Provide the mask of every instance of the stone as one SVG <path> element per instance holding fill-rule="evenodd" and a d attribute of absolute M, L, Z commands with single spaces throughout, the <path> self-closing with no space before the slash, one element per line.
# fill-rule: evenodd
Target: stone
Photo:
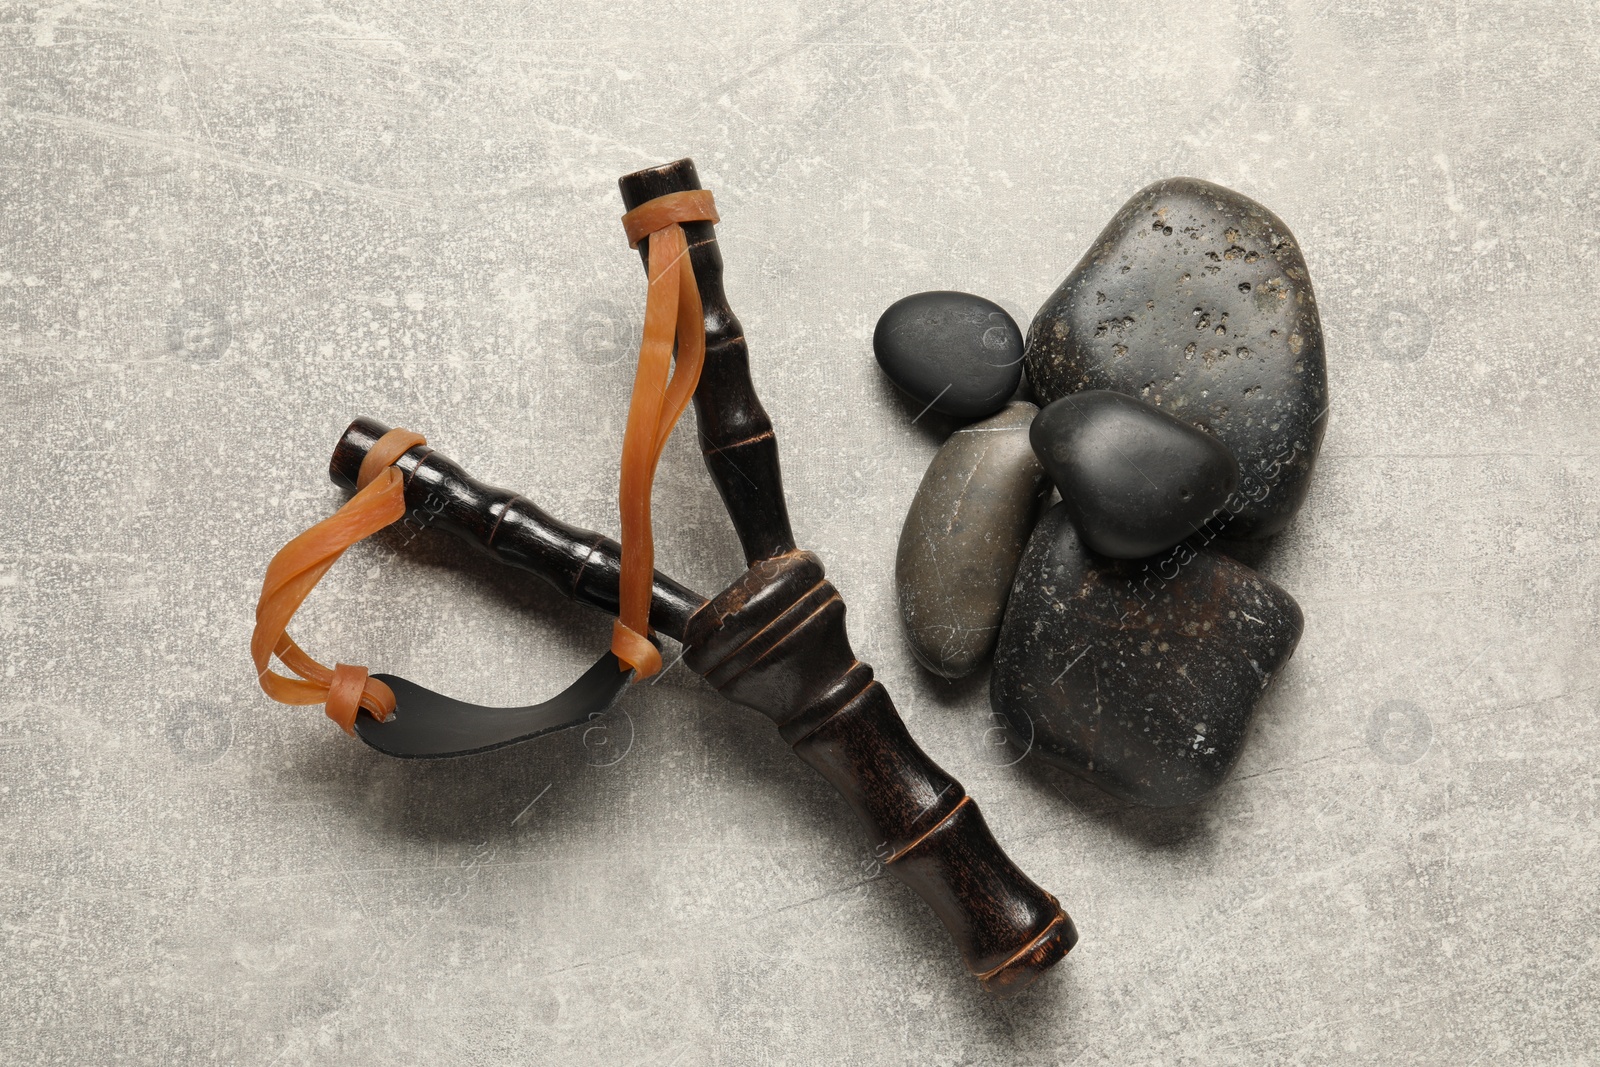
<path fill-rule="evenodd" d="M 1327 422 L 1327 388 L 1322 334 L 1316 300 L 1298 243 L 1283 222 L 1261 205 L 1231 190 L 1193 178 L 1173 178 L 1144 188 L 1122 208 L 1035 317 L 1029 331 L 1026 362 L 1029 379 L 1042 406 L 1082 389 L 1110 389 L 1140 398 L 1212 434 L 1229 448 L 1240 465 L 1246 506 L 1228 523 L 1227 538 L 1262 538 L 1284 529 L 1302 503 Z"/>
<path fill-rule="evenodd" d="M 881 316 L 874 331 L 873 348 L 879 364 L 892 382 L 919 404 L 958 418 L 981 419 L 999 412 L 1014 395 L 1022 377 L 1024 335 L 1009 314 L 997 304 L 978 296 L 954 291 L 930 291 L 906 297 L 892 304 Z"/>
<path fill-rule="evenodd" d="M 1300 608 L 1284 590 L 1229 556 L 1185 543 L 1158 560 L 1133 562 L 1099 557 L 1085 548 L 1059 503 L 1039 521 L 1020 564 L 995 653 L 990 693 L 992 709 L 1004 718 L 1007 737 L 1018 749 L 1084 778 L 1122 800 L 1162 807 L 1191 803 L 1207 795 L 1223 781 L 1241 753 L 1259 697 L 1293 653 L 1304 625 Z"/>
<path fill-rule="evenodd" d="M 1092 390 L 1068 395 L 1050 404 L 1032 422 L 1029 441 L 1061 495 L 1071 520 L 1088 548 L 1104 555 L 1131 560 L 1160 553 L 1196 533 L 1221 510 L 1240 482 L 1238 465 L 1227 448 L 1211 436 L 1136 398 L 1106 390 Z"/>
<path fill-rule="evenodd" d="M 935 455 L 910 506 L 899 541 L 896 564 L 896 583 L 902 621 L 915 656 L 928 669 L 950 679 L 970 674 L 987 658 L 995 643 L 1014 575 L 1045 488 L 1044 472 L 1028 441 L 1028 427 L 1038 410 L 1031 403 L 1012 402 L 998 415 L 956 431 Z"/>

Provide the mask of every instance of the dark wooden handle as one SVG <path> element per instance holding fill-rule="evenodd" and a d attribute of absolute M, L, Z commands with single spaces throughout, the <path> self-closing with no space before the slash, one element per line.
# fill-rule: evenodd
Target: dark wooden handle
<path fill-rule="evenodd" d="M 784 496 L 776 440 L 770 419 L 754 390 L 743 329 L 729 305 L 723 286 L 723 264 L 713 223 L 693 222 L 682 224 L 704 311 L 706 334 L 706 359 L 694 402 L 703 457 L 727 509 L 749 564 L 788 552 L 795 548 Z M 692 159 L 682 160 L 630 174 L 618 180 L 623 200 L 628 211 L 664 194 L 702 188 Z M 638 245 L 641 258 L 648 264 L 648 237 Z"/>
<path fill-rule="evenodd" d="M 890 870 L 923 897 L 949 930 L 972 971 L 988 989 L 1003 993 L 1020 990 L 1060 959 L 1076 943 L 1076 930 L 1056 899 L 1028 879 L 999 848 L 965 789 L 927 757 L 911 738 L 885 690 L 850 650 L 844 626 L 845 606 L 814 555 L 796 551 L 784 500 L 776 437 L 752 383 L 744 336 L 723 292 L 721 258 L 713 223 L 684 224 L 705 314 L 708 358 L 695 399 L 705 457 L 740 538 L 750 568 L 742 578 L 696 613 L 685 636 L 685 661 L 731 699 L 769 714 L 800 757 L 824 775 L 849 802 Z M 685 159 L 625 176 L 618 183 L 629 211 L 656 196 L 701 187 L 693 162 Z"/>
<path fill-rule="evenodd" d="M 395 465 L 404 474 L 407 515 L 402 524 L 406 529 L 441 527 L 503 562 L 538 575 L 570 598 L 617 615 L 621 549 L 613 539 L 559 521 L 520 495 L 479 482 L 454 463 L 426 445 L 405 452 Z M 680 641 L 689 618 L 706 601 L 703 596 L 656 571 L 650 617 L 652 627 Z M 371 446 L 390 428 L 372 419 L 358 418 L 343 432 L 329 465 L 332 481 L 353 490 L 361 462 Z"/>
<path fill-rule="evenodd" d="M 919 894 L 944 922 L 973 974 L 991 991 L 1007 994 L 1024 988 L 1067 953 L 1077 941 L 1076 929 L 1056 898 L 1035 884 L 1009 859 L 991 835 L 975 801 L 915 743 L 872 669 L 854 657 L 845 628 L 845 604 L 812 553 L 796 552 L 760 562 L 693 616 L 687 629 L 685 661 L 731 700 L 767 713 L 799 756 L 831 782 L 854 810 L 888 869 Z"/>

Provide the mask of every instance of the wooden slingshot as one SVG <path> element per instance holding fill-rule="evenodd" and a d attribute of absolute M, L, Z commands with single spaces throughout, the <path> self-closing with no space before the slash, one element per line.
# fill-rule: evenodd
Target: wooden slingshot
<path fill-rule="evenodd" d="M 1078 940 L 1074 925 L 1056 899 L 1026 876 L 996 844 L 974 800 L 917 746 L 871 668 L 854 657 L 845 630 L 845 605 L 816 555 L 796 548 L 786 509 L 774 430 L 752 386 L 742 328 L 727 303 L 713 221 L 680 221 L 704 319 L 704 363 L 693 396 L 705 460 L 740 539 L 749 569 L 710 600 L 657 571 L 649 588 L 648 627 L 684 644 L 684 662 L 730 700 L 767 714 L 799 757 L 823 775 L 851 805 L 886 867 L 924 899 L 948 928 L 969 969 L 988 991 L 1009 995 L 1027 986 L 1065 955 Z M 623 562 L 618 542 L 559 522 L 520 495 L 484 485 L 425 444 L 416 444 L 391 461 L 403 480 L 404 506 L 412 520 L 450 531 L 509 565 L 538 574 L 571 598 L 616 615 L 622 610 Z M 439 758 L 495 748 L 586 721 L 617 697 L 632 673 L 609 651 L 577 683 L 551 701 L 530 708 L 486 709 L 452 700 L 390 675 L 372 676 L 393 690 L 395 714 L 379 721 L 365 702 L 352 723 L 355 734 L 380 751 L 400 757 Z M 619 183 L 628 212 L 664 197 L 702 188 L 691 159 L 625 175 Z M 389 428 L 361 417 L 343 433 L 329 467 L 335 482 L 355 489 L 364 460 Z M 648 269 L 650 236 L 638 241 Z"/>

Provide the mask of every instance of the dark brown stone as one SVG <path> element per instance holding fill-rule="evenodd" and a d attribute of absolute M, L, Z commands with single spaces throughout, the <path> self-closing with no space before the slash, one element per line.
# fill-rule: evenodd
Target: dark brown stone
<path fill-rule="evenodd" d="M 1213 550 L 1182 544 L 1166 556 L 1144 561 L 1111 560 L 1084 548 L 1061 504 L 1041 518 L 1022 559 L 997 646 L 991 684 L 991 706 L 1004 717 L 1013 744 L 1124 799 L 1159 807 L 1195 801 L 1218 786 L 1238 759 L 1261 692 L 1291 656 L 1304 626 L 1300 609 L 1286 592 L 1249 568 Z"/>

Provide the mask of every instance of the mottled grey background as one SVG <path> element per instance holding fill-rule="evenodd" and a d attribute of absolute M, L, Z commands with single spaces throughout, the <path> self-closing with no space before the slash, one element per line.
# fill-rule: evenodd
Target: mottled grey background
<path fill-rule="evenodd" d="M 7 1063 L 872 1064 L 1592 1063 L 1600 1053 L 1599 727 L 1597 326 L 1600 23 L 1593 3 L 1214 2 L 760 3 L 72 0 L 0 6 L 0 381 L 7 463 L 0 506 L 0 1060 Z M 626 699 L 605 730 L 459 762 L 417 766 L 376 757 L 311 710 L 274 706 L 256 690 L 246 651 L 254 595 L 271 552 L 343 499 L 323 471 L 340 429 L 362 412 L 424 432 L 446 454 L 579 524 L 614 530 L 614 472 L 644 281 L 619 227 L 618 174 L 689 154 L 718 195 L 729 284 L 782 445 L 794 523 L 848 599 L 857 651 L 876 666 L 923 746 L 970 787 L 1011 855 L 1070 907 L 1084 940 L 1044 985 L 1008 1004 L 981 995 L 921 902 L 881 871 L 844 806 L 756 715 L 728 706 L 682 668 Z M 943 684 L 915 667 L 898 632 L 890 571 L 900 520 L 940 437 L 883 383 L 869 352 L 876 314 L 902 294 L 947 286 L 992 296 L 1024 323 L 1126 196 L 1173 173 L 1210 178 L 1260 199 L 1288 221 L 1307 254 L 1325 317 L 1333 419 L 1307 509 L 1259 563 L 1305 607 L 1305 640 L 1265 702 L 1242 765 L 1214 801 L 1185 814 L 1139 812 L 1031 763 L 1006 768 L 989 745 L 985 683 Z M 606 622 L 432 537 L 361 546 L 330 574 L 294 627 L 309 648 L 489 703 L 549 694 L 605 644 Z M 690 441 L 677 437 L 657 491 L 663 567 L 709 591 L 738 570 L 738 548 Z"/>

